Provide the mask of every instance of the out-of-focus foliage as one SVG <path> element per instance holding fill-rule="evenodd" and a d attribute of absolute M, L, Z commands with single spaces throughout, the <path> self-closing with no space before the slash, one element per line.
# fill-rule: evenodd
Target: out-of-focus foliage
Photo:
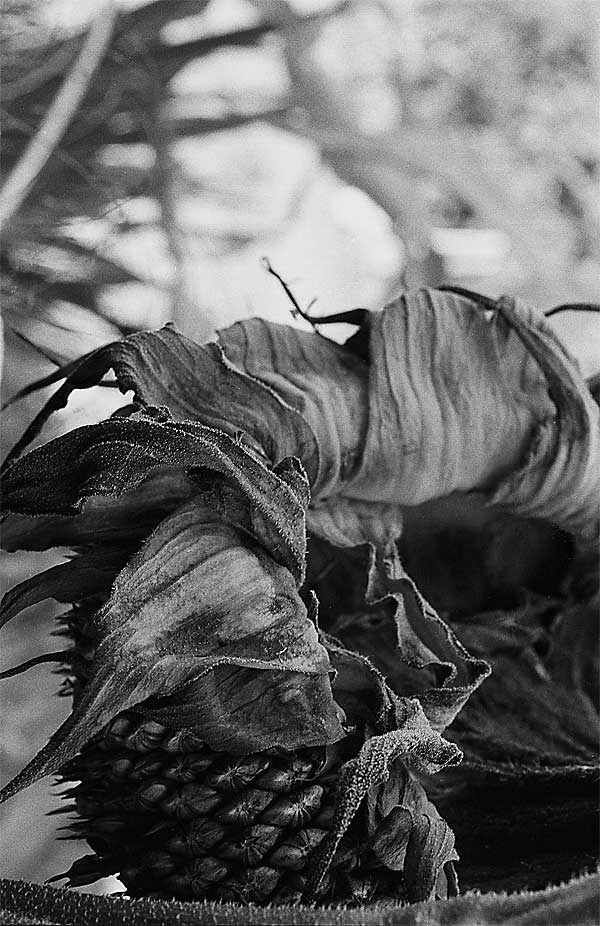
<path fill-rule="evenodd" d="M 282 240 L 294 240 L 294 229 L 336 224 L 331 167 L 343 183 L 361 189 L 384 210 L 391 224 L 372 247 L 377 286 L 357 288 L 357 298 L 378 301 L 402 282 L 436 284 L 449 277 L 487 277 L 490 288 L 509 288 L 544 303 L 594 295 L 600 225 L 594 187 L 598 174 L 597 96 L 594 79 L 593 10 L 589 1 L 509 3 L 366 0 L 312 4 L 308 15 L 300 3 L 241 0 L 220 3 L 159 0 L 119 14 L 110 44 L 81 107 L 2 238 L 5 311 L 18 319 L 14 327 L 62 358 L 78 351 L 87 328 L 97 344 L 122 331 L 153 326 L 172 316 L 193 335 L 210 336 L 227 301 L 227 278 L 245 276 L 247 296 L 257 292 L 256 278 L 247 272 L 261 248 L 276 252 Z M 17 165 L 80 50 L 85 37 L 56 29 L 40 48 L 40 4 L 10 1 L 4 35 L 3 176 Z M 346 202 L 343 222 L 356 228 L 375 215 L 358 199 Z M 307 273 L 297 248 L 281 259 L 292 275 Z M 315 186 L 329 208 L 318 216 L 311 194 Z M 77 347 L 65 343 L 64 327 L 78 331 Z M 239 285 L 231 289 L 229 302 L 244 299 Z M 230 305 L 228 321 L 246 311 Z M 352 245 L 369 251 L 367 235 Z M 336 247 L 321 234 L 320 250 Z"/>
<path fill-rule="evenodd" d="M 536 204 L 539 212 L 536 228 L 546 235 L 563 236 L 563 259 L 574 262 L 598 257 L 598 204 L 595 190 L 598 179 L 598 99 L 596 85 L 597 40 L 592 5 L 585 2 L 517 2 L 494 4 L 479 0 L 468 3 L 442 3 L 433 0 L 423 3 L 407 25 L 406 34 L 414 53 L 403 60 L 409 64 L 400 74 L 406 117 L 420 124 L 476 129 L 487 153 L 484 140 L 494 133 L 504 141 L 486 163 L 489 171 L 507 176 L 507 201 L 520 198 Z M 470 212 L 467 204 L 441 196 L 444 225 L 476 224 L 478 217 Z"/>

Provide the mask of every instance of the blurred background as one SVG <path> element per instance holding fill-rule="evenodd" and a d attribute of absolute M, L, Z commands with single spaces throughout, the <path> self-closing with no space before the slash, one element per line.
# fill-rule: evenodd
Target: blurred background
<path fill-rule="evenodd" d="M 599 110 L 600 8 L 591 0 L 171 0 L 101 4 L 94 0 L 2 0 L 2 185 L 0 189 L 0 293 L 4 331 L 3 399 L 86 351 L 130 333 L 173 321 L 182 332 L 202 342 L 243 316 L 258 315 L 286 324 L 307 324 L 291 317 L 289 299 L 259 261 L 265 256 L 315 316 L 360 307 L 375 309 L 407 287 L 452 283 L 493 295 L 518 294 L 541 312 L 563 302 L 600 302 Z M 0 810 L 0 874 L 39 881 L 66 869 L 86 846 L 54 838 L 63 818 L 43 814 L 59 804 L 53 789 L 44 782 Z M 50 668 L 42 667 L 0 686 L 3 727 L 0 774 L 4 782 L 33 755 L 68 712 L 68 700 L 55 697 L 60 681 Z M 61 645 L 49 636 L 57 608 L 34 608 L 2 631 L 2 668 Z M 551 321 L 588 376 L 600 370 L 599 316 L 564 312 Z M 100 386 L 76 396 L 47 426 L 42 439 L 111 413 L 123 400 L 115 390 Z M 0 417 L 3 456 L 50 393 L 44 391 L 11 404 Z M 3 589 L 61 558 L 57 555 L 4 555 L 0 567 Z"/>

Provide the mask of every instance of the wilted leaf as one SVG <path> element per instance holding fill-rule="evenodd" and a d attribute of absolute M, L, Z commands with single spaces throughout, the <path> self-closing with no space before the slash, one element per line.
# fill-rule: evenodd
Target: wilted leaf
<path fill-rule="evenodd" d="M 253 526 L 275 557 L 281 557 L 297 576 L 303 576 L 305 554 L 304 513 L 308 500 L 308 488 L 304 474 L 293 460 L 282 460 L 278 468 L 270 470 L 258 459 L 225 433 L 190 422 L 172 422 L 165 410 L 153 418 L 146 415 L 112 419 L 93 426 L 79 428 L 35 450 L 12 465 L 2 479 L 3 504 L 5 511 L 33 515 L 76 515 L 84 506 L 85 499 L 95 496 L 119 496 L 138 487 L 157 469 L 163 472 L 166 466 L 179 473 L 200 476 L 207 470 L 229 477 L 248 498 Z"/>
<path fill-rule="evenodd" d="M 368 796 L 368 822 L 372 847 L 378 858 L 389 868 L 403 872 L 407 898 L 414 902 L 435 896 L 446 897 L 445 872 L 449 863 L 458 859 L 454 846 L 454 836 L 449 826 L 440 816 L 437 810 L 428 798 L 422 785 L 409 769 L 412 756 L 408 756 L 406 765 L 398 761 L 392 766 L 388 780 L 370 790 Z"/>
<path fill-rule="evenodd" d="M 323 337 L 287 326 L 270 323 L 258 318 L 236 323 L 219 334 L 219 342 L 226 357 L 238 368 L 270 388 L 301 415 L 309 427 L 318 450 L 318 471 L 313 473 L 308 465 L 313 499 L 319 499 L 344 493 L 344 488 L 360 461 L 367 423 L 368 366 L 343 347 Z"/>
<path fill-rule="evenodd" d="M 107 496 L 91 496 L 83 501 L 80 513 L 70 516 L 7 514 L 2 523 L 2 547 L 11 553 L 18 550 L 44 550 L 58 546 L 75 548 L 92 544 L 108 547 L 117 544 L 141 542 L 160 520 L 192 494 L 196 487 L 183 472 L 175 467 L 157 466 L 139 485 L 117 497 Z"/>
<path fill-rule="evenodd" d="M 598 643 L 598 598 L 567 604 L 545 599 L 530 601 L 517 612 L 483 616 L 458 630 L 470 650 L 486 657 L 494 671 L 465 706 L 447 733 L 466 754 L 459 777 L 450 772 L 441 783 L 432 782 L 432 796 L 453 829 L 461 852 L 460 880 L 467 887 L 518 889 L 524 885 L 539 886 L 564 879 L 594 864 L 597 856 L 599 759 L 597 682 L 600 659 Z"/>
<path fill-rule="evenodd" d="M 550 520 L 588 541 L 597 541 L 599 535 L 600 503 L 600 410 L 591 395 L 574 359 L 570 357 L 550 327 L 542 320 L 515 304 L 514 300 L 503 299 L 499 308 L 523 345 L 544 373 L 549 393 L 556 407 L 556 416 L 542 424 L 536 431 L 528 453 L 521 466 L 506 476 L 495 489 L 491 501 L 523 514 Z"/>
<path fill-rule="evenodd" d="M 197 346 L 168 327 L 157 333 L 145 333 L 105 347 L 69 372 L 67 381 L 26 437 L 31 440 L 51 410 L 63 405 L 72 389 L 95 384 L 111 366 L 123 391 L 132 388 L 140 405 L 166 405 L 176 420 L 197 421 L 235 435 L 274 464 L 289 454 L 300 458 L 312 487 L 311 528 L 334 543 L 381 542 L 401 533 L 402 509 L 458 491 L 477 491 L 511 511 L 550 520 L 581 537 L 594 537 L 598 529 L 597 498 L 600 494 L 600 415 L 578 370 L 543 321 L 528 310 L 505 300 L 490 312 L 472 299 L 449 292 L 421 290 L 405 295 L 368 318 L 369 362 L 321 336 L 255 319 L 239 322 L 220 334 L 220 345 Z"/>
<path fill-rule="evenodd" d="M 404 866 L 408 841 L 414 824 L 412 812 L 407 808 L 397 804 L 388 812 L 377 829 L 372 839 L 371 843 L 373 850 L 379 859 L 390 869 L 402 871 Z"/>
<path fill-rule="evenodd" d="M 209 743 L 218 744 L 219 749 L 233 753 L 271 749 L 275 746 L 292 749 L 299 743 L 306 745 L 321 745 L 326 739 L 343 737 L 342 728 L 339 724 L 344 715 L 332 708 L 329 684 L 324 677 L 312 678 L 301 672 L 264 669 L 257 675 L 257 668 L 232 665 L 220 665 L 169 697 L 152 699 L 141 708 L 153 718 L 173 728 L 194 730 Z"/>
<path fill-rule="evenodd" d="M 481 684 L 490 671 L 488 663 L 482 659 L 476 659 L 464 648 L 452 630 L 424 599 L 401 565 L 394 546 L 390 545 L 386 552 L 378 551 L 371 556 L 366 601 L 370 605 L 391 598 L 395 603 L 393 619 L 395 624 L 398 652 L 398 667 L 388 681 L 398 694 L 405 696 L 414 692 L 414 679 L 410 675 L 405 683 L 403 676 L 403 666 L 432 669 L 437 680 L 434 687 L 419 691 L 418 697 L 427 717 L 434 729 L 442 731 L 452 722 L 470 696 Z"/>
<path fill-rule="evenodd" d="M 402 508 L 449 495 L 453 491 L 481 491 L 491 500 L 513 511 L 550 520 L 583 537 L 594 537 L 598 530 L 598 498 L 600 494 L 600 414 L 577 367 L 542 320 L 531 311 L 505 299 L 488 312 L 474 300 L 448 292 L 421 290 L 406 294 L 369 318 L 369 364 L 325 339 L 256 319 L 240 322 L 220 334 L 222 349 L 233 362 L 277 391 L 300 410 L 312 429 L 319 449 L 320 473 L 312 483 L 311 528 L 338 545 L 347 528 L 346 544 L 351 545 L 359 538 L 381 542 L 384 526 L 392 536 L 400 531 Z M 368 503 L 378 506 L 368 513 Z"/>
<path fill-rule="evenodd" d="M 244 440 L 275 463 L 291 454 L 300 457 L 308 471 L 316 465 L 314 441 L 305 421 L 277 392 L 269 389 L 229 363 L 216 343 L 200 347 L 168 326 L 155 333 L 143 333 L 107 347 L 107 360 L 114 369 L 122 391 L 133 390 L 136 401 L 145 406 L 166 406 L 175 420 L 198 421 Z"/>
<path fill-rule="evenodd" d="M 432 729 L 418 701 L 413 699 L 398 699 L 394 729 L 386 733 L 367 739 L 357 756 L 349 761 L 342 767 L 338 791 L 338 800 L 331 830 L 313 857 L 307 890 L 307 897 L 317 888 L 329 865 L 341 840 L 370 789 L 375 789 L 390 779 L 403 795 L 407 772 L 404 762 L 415 762 L 420 769 L 435 773 L 447 765 L 459 762 L 461 753 Z M 447 855 L 439 864 L 443 865 L 448 859 Z M 419 868 L 419 862 L 415 859 L 415 870 Z M 416 883 L 417 876 L 415 871 L 413 879 Z M 426 864 L 430 865 L 431 859 L 427 859 Z M 446 855 L 446 845 L 442 855 Z"/>
<path fill-rule="evenodd" d="M 141 406 L 166 407 L 176 421 L 197 421 L 209 427 L 217 428 L 239 440 L 245 441 L 256 451 L 276 463 L 289 455 L 299 456 L 310 474 L 318 466 L 317 449 L 308 425 L 300 414 L 278 394 L 231 364 L 216 344 L 198 345 L 168 326 L 157 332 L 144 332 L 105 346 L 22 391 L 17 398 L 64 378 L 65 382 L 36 418 L 10 456 L 17 456 L 39 432 L 52 412 L 64 406 L 72 390 L 94 386 L 112 367 L 122 392 L 133 391 L 135 400 Z"/>
<path fill-rule="evenodd" d="M 454 848 L 455 840 L 454 834 L 446 822 L 439 814 L 432 803 L 427 801 L 429 812 L 423 811 L 417 816 L 415 824 L 410 834 L 406 854 L 404 874 L 409 899 L 413 901 L 425 900 L 434 897 L 445 898 L 447 894 L 447 865 L 459 858 Z"/>
<path fill-rule="evenodd" d="M 47 598 L 52 598 L 61 602 L 75 602 L 84 597 L 99 593 L 110 587 L 115 574 L 126 561 L 130 552 L 126 549 L 112 549 L 108 551 L 93 551 L 44 571 L 18 584 L 4 595 L 0 604 L 0 628 L 23 610 Z"/>
<path fill-rule="evenodd" d="M 158 526 L 141 550 L 119 574 L 107 604 L 95 618 L 95 633 L 99 641 L 86 687 L 71 716 L 38 755 L 0 794 L 5 799 L 40 776 L 55 772 L 116 714 L 153 696 L 165 697 L 199 679 L 194 696 L 202 699 L 202 709 L 196 713 L 194 727 L 214 749 L 248 752 L 273 734 L 270 744 L 288 748 L 332 742 L 344 736 L 329 680 L 330 662 L 296 589 L 293 575 L 235 526 L 236 510 L 232 504 L 226 518 L 198 496 L 178 509 Z M 245 686 L 246 704 L 242 706 L 244 724 L 233 706 L 233 723 L 229 722 L 225 707 L 231 683 L 230 673 L 221 672 L 203 684 L 202 678 L 222 665 L 252 669 L 238 680 Z M 263 711 L 267 705 L 281 714 L 278 720 L 265 722 Z"/>

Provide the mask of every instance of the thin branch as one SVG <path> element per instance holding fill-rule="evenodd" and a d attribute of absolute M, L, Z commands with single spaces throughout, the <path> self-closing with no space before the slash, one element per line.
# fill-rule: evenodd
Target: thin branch
<path fill-rule="evenodd" d="M 57 145 L 54 150 L 53 155 L 66 166 L 76 172 L 96 195 L 105 201 L 109 194 L 116 198 L 121 192 L 113 181 L 99 181 L 96 176 L 85 166 L 84 162 L 78 159 Z M 8 126 L 13 127 L 30 137 L 35 137 L 36 132 L 28 123 L 10 113 L 0 106 L 0 114 L 3 120 Z"/>
<path fill-rule="evenodd" d="M 294 318 L 299 316 L 314 326 L 315 320 L 308 315 L 308 311 L 317 299 L 313 299 L 305 311 L 301 308 L 289 286 L 277 271 L 275 271 L 267 257 L 261 257 L 261 264 L 267 272 L 275 277 L 283 288 L 293 307 L 291 311 Z"/>
<path fill-rule="evenodd" d="M 0 681 L 19 675 L 30 669 L 42 664 L 50 662 L 60 662 L 62 663 L 71 661 L 75 653 L 75 649 L 69 649 L 40 655 L 2 672 L 0 672 Z"/>
<path fill-rule="evenodd" d="M 162 42 L 152 51 L 159 63 L 163 63 L 170 68 L 184 65 L 195 58 L 205 56 L 224 47 L 246 47 L 256 45 L 266 36 L 276 30 L 276 25 L 272 22 L 266 21 L 257 25 L 197 38 L 189 41 L 171 45 Z"/>
<path fill-rule="evenodd" d="M 110 0 L 93 22 L 85 42 L 77 59 L 44 117 L 37 133 L 27 147 L 21 159 L 15 166 L 0 191 L 0 235 L 20 208 L 29 190 L 60 141 L 77 111 L 80 104 L 88 91 L 93 75 L 108 49 L 117 15 L 114 3 Z"/>
<path fill-rule="evenodd" d="M 360 327 L 364 325 L 370 313 L 367 309 L 361 307 L 327 316 L 312 316 L 308 314 L 317 299 L 313 298 L 305 310 L 301 308 L 289 286 L 278 272 L 274 270 L 268 258 L 262 256 L 261 263 L 265 270 L 276 278 L 286 293 L 293 306 L 292 313 L 293 317 L 300 317 L 311 324 L 316 329 L 317 325 L 346 323 Z"/>
<path fill-rule="evenodd" d="M 8 103 L 18 100 L 42 87 L 51 80 L 59 76 L 74 59 L 80 40 L 79 36 L 72 40 L 68 40 L 61 44 L 57 50 L 52 52 L 38 67 L 22 74 L 17 79 L 10 81 L 5 81 L 2 94 L 4 102 Z M 43 50 L 39 50 L 42 57 L 43 57 Z"/>
<path fill-rule="evenodd" d="M 546 318 L 552 317 L 552 316 L 565 311 L 591 312 L 600 313 L 600 304 L 588 303 L 566 303 L 568 304 L 563 304 L 546 311 L 544 314 Z"/>

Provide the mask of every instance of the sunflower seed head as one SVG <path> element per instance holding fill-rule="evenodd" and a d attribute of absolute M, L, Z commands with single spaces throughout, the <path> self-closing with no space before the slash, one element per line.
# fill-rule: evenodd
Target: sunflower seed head
<path fill-rule="evenodd" d="M 165 885 L 169 890 L 173 890 L 177 896 L 185 896 L 193 898 L 204 898 L 214 885 L 224 879 L 230 871 L 227 865 L 220 860 L 210 856 L 205 856 L 188 864 L 179 872 L 165 879 Z"/>
<path fill-rule="evenodd" d="M 151 811 L 160 803 L 164 801 L 169 791 L 168 785 L 162 781 L 154 781 L 142 786 L 137 793 L 135 799 L 136 807 L 143 811 Z"/>
<path fill-rule="evenodd" d="M 276 827 L 258 824 L 241 831 L 235 839 L 223 842 L 219 845 L 218 852 L 220 857 L 238 862 L 249 867 L 256 867 L 274 845 L 280 835 L 280 830 Z"/>
<path fill-rule="evenodd" d="M 195 783 L 189 783 L 181 786 L 160 803 L 161 809 L 163 813 L 181 820 L 187 820 L 206 815 L 217 809 L 221 803 L 221 797 L 214 789 Z"/>
<path fill-rule="evenodd" d="M 219 768 L 207 776 L 207 783 L 222 791 L 233 793 L 240 791 L 248 786 L 269 764 L 268 759 L 264 756 L 251 756 L 237 760 L 233 757 Z"/>
<path fill-rule="evenodd" d="M 167 849 L 177 855 L 191 858 L 195 858 L 207 853 L 216 845 L 222 841 L 225 835 L 225 828 L 214 820 L 200 818 L 179 826 L 175 832 L 167 838 L 165 845 Z"/>
<path fill-rule="evenodd" d="M 254 822 L 271 802 L 274 797 L 269 792 L 258 789 L 249 789 L 241 795 L 224 806 L 216 815 L 216 819 L 224 823 L 246 826 Z M 272 822 L 267 820 L 263 822 Z"/>
<path fill-rule="evenodd" d="M 206 749 L 204 742 L 195 734 L 188 730 L 182 730 L 171 734 L 163 743 L 163 747 L 167 753 L 180 754 L 184 754 L 196 752 Z"/>
<path fill-rule="evenodd" d="M 296 827 L 306 824 L 320 808 L 321 801 L 324 791 L 320 785 L 315 784 L 301 791 L 275 799 L 261 817 L 262 822 L 273 824 L 283 828 Z"/>
<path fill-rule="evenodd" d="M 251 868 L 244 871 L 234 880 L 230 879 L 221 883 L 215 893 L 219 900 L 246 903 L 256 902 L 261 903 L 269 899 L 276 887 L 280 879 L 280 872 L 268 866 L 262 866 L 255 868 Z"/>
<path fill-rule="evenodd" d="M 148 720 L 132 730 L 126 738 L 126 745 L 131 749 L 137 752 L 144 753 L 148 753 L 157 748 L 161 745 L 166 733 L 166 728 L 161 724 L 154 721 Z"/>
<path fill-rule="evenodd" d="M 164 763 L 164 756 L 153 752 L 136 760 L 131 766 L 128 773 L 128 777 L 134 781 L 140 781 L 161 775 Z"/>
<path fill-rule="evenodd" d="M 325 835 L 323 830 L 316 828 L 307 828 L 288 834 L 269 857 L 269 862 L 276 867 L 281 867 L 296 871 L 301 871 L 306 867 L 308 859 L 314 850 L 322 841 Z"/>
<path fill-rule="evenodd" d="M 204 777 L 203 773 L 212 766 L 213 762 L 212 756 L 200 753 L 191 753 L 179 755 L 163 769 L 163 773 L 164 777 L 170 780 L 181 782 L 192 782 L 200 780 Z M 207 783 L 211 784 L 208 778 L 206 778 Z"/>

